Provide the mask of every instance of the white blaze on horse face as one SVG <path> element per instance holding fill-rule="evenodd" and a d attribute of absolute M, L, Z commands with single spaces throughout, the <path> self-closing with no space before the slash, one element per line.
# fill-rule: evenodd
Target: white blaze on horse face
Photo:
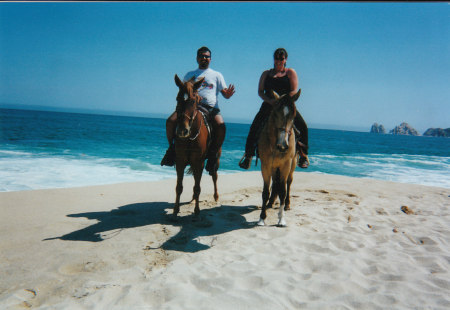
<path fill-rule="evenodd" d="M 285 132 L 285 134 L 284 138 L 287 146 L 289 146 L 289 136 L 288 132 Z"/>
<path fill-rule="evenodd" d="M 285 118 L 288 116 L 290 111 L 288 106 L 284 106 L 283 111 Z"/>
<path fill-rule="evenodd" d="M 185 101 L 189 99 L 189 97 L 187 93 L 184 94 L 184 99 Z"/>
<path fill-rule="evenodd" d="M 287 118 L 289 116 L 290 110 L 288 106 L 284 106 L 283 109 L 284 117 Z M 285 134 L 284 138 L 286 142 L 286 145 L 289 145 L 288 141 L 289 137 L 288 133 L 286 131 Z"/>

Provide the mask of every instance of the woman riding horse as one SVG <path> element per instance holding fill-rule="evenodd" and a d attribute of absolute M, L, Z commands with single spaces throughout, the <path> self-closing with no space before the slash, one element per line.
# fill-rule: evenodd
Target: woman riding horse
<path fill-rule="evenodd" d="M 274 68 L 263 72 L 260 78 L 258 90 L 258 95 L 264 100 L 259 111 L 255 117 L 250 128 L 246 142 L 245 153 L 243 157 L 239 162 L 239 166 L 244 169 L 249 169 L 252 157 L 255 155 L 257 140 L 263 124 L 274 107 L 276 100 L 272 94 L 274 90 L 278 95 L 289 94 L 292 96 L 296 94 L 298 85 L 298 79 L 296 71 L 292 68 L 287 68 L 286 63 L 288 55 L 284 48 L 279 48 L 274 53 Z M 306 124 L 300 113 L 297 110 L 294 122 L 297 131 L 301 134 L 296 134 L 300 153 L 300 158 L 297 164 L 302 168 L 306 168 L 309 166 L 308 151 L 308 129 Z"/>

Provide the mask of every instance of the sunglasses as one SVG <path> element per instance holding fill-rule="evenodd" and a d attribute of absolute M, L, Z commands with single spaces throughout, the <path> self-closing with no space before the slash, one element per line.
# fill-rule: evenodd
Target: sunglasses
<path fill-rule="evenodd" d="M 275 60 L 281 61 L 285 60 L 285 57 L 281 56 L 277 56 L 279 57 L 275 57 Z"/>
<path fill-rule="evenodd" d="M 198 58 L 201 59 L 209 59 L 212 57 L 208 55 L 198 55 Z"/>

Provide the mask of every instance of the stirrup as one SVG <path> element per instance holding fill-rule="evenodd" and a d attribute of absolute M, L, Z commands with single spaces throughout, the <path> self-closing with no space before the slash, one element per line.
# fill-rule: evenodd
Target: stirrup
<path fill-rule="evenodd" d="M 246 154 L 244 154 L 244 155 L 239 162 L 239 167 L 243 169 L 249 169 L 251 164 L 252 156 L 246 156 Z"/>

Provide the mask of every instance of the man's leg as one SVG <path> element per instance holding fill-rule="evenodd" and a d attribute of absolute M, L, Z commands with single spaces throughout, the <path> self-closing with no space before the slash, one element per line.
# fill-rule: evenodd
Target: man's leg
<path fill-rule="evenodd" d="M 175 163 L 175 152 L 174 139 L 176 127 L 177 114 L 175 111 L 166 121 L 166 135 L 169 145 L 169 147 L 166 152 L 161 162 L 161 166 L 173 166 Z"/>
<path fill-rule="evenodd" d="M 223 118 L 220 114 L 214 116 L 212 127 L 213 125 L 213 134 L 211 143 L 210 148 L 208 154 L 208 160 L 205 168 L 211 175 L 218 170 L 218 153 L 224 141 L 226 132 L 226 127 Z"/>

